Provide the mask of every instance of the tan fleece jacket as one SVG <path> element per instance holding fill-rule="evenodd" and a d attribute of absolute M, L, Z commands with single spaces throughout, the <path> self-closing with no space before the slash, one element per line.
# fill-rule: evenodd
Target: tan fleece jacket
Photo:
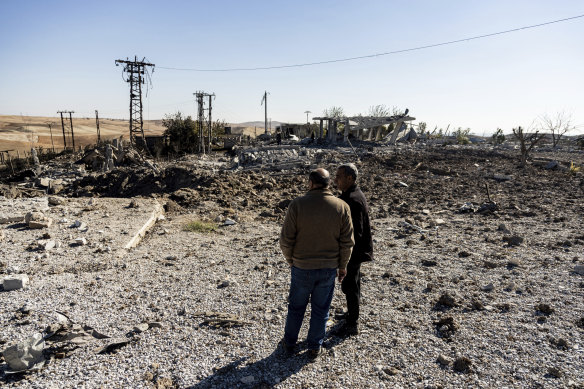
<path fill-rule="evenodd" d="M 302 269 L 311 269 L 334 268 L 345 269 L 350 258 L 354 242 L 350 208 L 345 202 L 335 197 L 329 189 L 312 189 L 306 195 L 294 199 L 289 205 L 280 236 L 280 246 L 284 256 L 289 264 Z"/>

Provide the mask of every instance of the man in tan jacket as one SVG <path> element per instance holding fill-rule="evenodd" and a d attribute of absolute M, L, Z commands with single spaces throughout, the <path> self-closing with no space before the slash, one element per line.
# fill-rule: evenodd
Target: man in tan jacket
<path fill-rule="evenodd" d="M 280 244 L 283 254 L 291 268 L 291 280 L 288 304 L 288 312 L 282 346 L 289 355 L 293 353 L 309 299 L 312 311 L 307 341 L 309 358 L 314 359 L 319 355 L 326 330 L 326 324 L 333 295 L 335 279 L 338 270 L 338 278 L 340 283 L 346 275 L 346 269 L 354 244 L 350 208 L 345 202 L 335 197 L 329 189 L 330 175 L 325 169 L 320 168 L 310 172 L 308 184 L 309 190 L 304 196 L 294 199 L 289 206 L 280 235 Z"/>

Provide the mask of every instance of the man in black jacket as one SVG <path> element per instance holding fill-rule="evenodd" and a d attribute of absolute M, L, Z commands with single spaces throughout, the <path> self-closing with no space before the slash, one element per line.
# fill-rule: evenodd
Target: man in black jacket
<path fill-rule="evenodd" d="M 345 323 L 340 329 L 338 334 L 344 336 L 358 335 L 358 330 L 359 308 L 361 295 L 360 291 L 361 287 L 360 282 L 361 275 L 360 271 L 361 263 L 373 260 L 373 246 L 367 202 L 363 193 L 359 188 L 356 183 L 358 175 L 358 171 L 355 165 L 351 163 L 340 165 L 337 170 L 335 180 L 337 188 L 343 192 L 339 197 L 349 205 L 353 224 L 355 245 L 347 267 L 347 274 L 342 283 L 342 290 L 346 297 L 348 310 Z"/>

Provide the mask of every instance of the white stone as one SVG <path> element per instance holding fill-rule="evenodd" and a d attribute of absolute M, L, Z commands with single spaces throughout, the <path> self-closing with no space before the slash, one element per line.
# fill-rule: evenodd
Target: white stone
<path fill-rule="evenodd" d="M 82 237 L 80 238 L 76 238 L 75 240 L 75 244 L 80 245 L 82 246 L 87 244 L 87 242 L 86 238 Z"/>
<path fill-rule="evenodd" d="M 15 290 L 23 288 L 28 284 L 29 280 L 28 276 L 25 274 L 16 274 L 18 275 L 14 275 L 4 278 L 3 283 L 4 290 L 7 291 Z"/>

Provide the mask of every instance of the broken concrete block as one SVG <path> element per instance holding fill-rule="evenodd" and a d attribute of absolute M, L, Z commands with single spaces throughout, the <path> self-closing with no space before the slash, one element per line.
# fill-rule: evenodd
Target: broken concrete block
<path fill-rule="evenodd" d="M 42 333 L 37 333 L 24 341 L 7 348 L 2 352 L 4 358 L 10 369 L 10 370 L 5 373 L 14 373 L 28 370 L 41 368 L 44 364 L 43 350 L 45 345 L 44 339 Z"/>
<path fill-rule="evenodd" d="M 50 227 L 52 223 L 52 219 L 47 217 L 40 212 L 28 212 L 25 217 L 25 223 L 28 224 L 29 228 L 33 229 L 37 229 L 46 228 Z"/>
<path fill-rule="evenodd" d="M 0 218 L 0 224 L 4 224 L 11 223 L 20 222 L 24 219 L 23 218 L 22 216 L 3 216 L 1 217 Z"/>
<path fill-rule="evenodd" d="M 8 291 L 15 290 L 23 288 L 28 284 L 29 280 L 28 276 L 25 274 L 15 274 L 17 275 L 12 275 L 5 278 L 4 277 L 3 283 L 3 287 L 5 291 Z"/>
<path fill-rule="evenodd" d="M 36 183 L 38 186 L 45 187 L 49 187 L 50 183 L 51 183 L 51 179 L 44 177 L 42 178 L 37 179 Z"/>

